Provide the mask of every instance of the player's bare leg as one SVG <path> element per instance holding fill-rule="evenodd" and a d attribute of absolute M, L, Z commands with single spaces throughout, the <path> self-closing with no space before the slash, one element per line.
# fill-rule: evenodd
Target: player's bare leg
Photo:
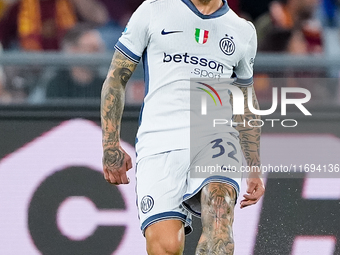
<path fill-rule="evenodd" d="M 183 223 L 179 220 L 165 220 L 153 224 L 148 227 L 145 232 L 145 235 L 147 243 L 147 251 L 149 255 L 183 255 L 185 235 Z"/>
<path fill-rule="evenodd" d="M 222 183 L 210 183 L 202 189 L 201 196 L 201 215 L 203 231 L 196 250 L 196 255 L 230 255 L 234 254 L 234 244 L 232 228 L 234 217 L 234 209 L 236 196 L 236 192 L 232 186 Z"/>

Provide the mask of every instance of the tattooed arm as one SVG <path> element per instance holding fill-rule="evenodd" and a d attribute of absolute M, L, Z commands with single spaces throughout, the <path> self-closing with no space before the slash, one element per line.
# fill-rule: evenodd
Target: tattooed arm
<path fill-rule="evenodd" d="M 258 121 L 252 121 L 251 126 L 247 125 L 249 120 L 260 120 L 260 116 L 255 114 L 251 112 L 248 106 L 248 97 L 247 88 L 242 87 L 240 88 L 243 92 L 245 100 L 244 106 L 245 108 L 244 115 L 234 115 L 233 122 L 241 123 L 245 123 L 244 125 L 242 124 L 237 125 L 236 128 L 239 132 L 240 141 L 243 153 L 249 167 L 256 166 L 259 171 L 260 167 L 260 143 L 261 127 L 261 123 Z M 256 204 L 261 197 L 264 193 L 264 186 L 263 182 L 261 178 L 261 171 L 255 172 L 249 174 L 247 181 L 247 194 L 244 195 L 244 198 L 241 202 L 241 208 L 254 204 Z M 251 86 L 252 96 L 252 103 L 255 109 L 259 109 L 259 105 L 257 100 L 253 86 Z"/>
<path fill-rule="evenodd" d="M 119 52 L 115 51 L 108 74 L 102 88 L 101 101 L 101 122 L 102 130 L 103 160 L 103 164 L 104 176 L 107 181 L 113 184 L 125 184 L 129 183 L 126 173 L 132 166 L 131 159 L 129 155 L 121 148 L 119 140 L 120 138 L 120 133 L 121 119 L 124 107 L 125 89 L 126 84 L 136 67 L 136 64 L 130 61 Z"/>

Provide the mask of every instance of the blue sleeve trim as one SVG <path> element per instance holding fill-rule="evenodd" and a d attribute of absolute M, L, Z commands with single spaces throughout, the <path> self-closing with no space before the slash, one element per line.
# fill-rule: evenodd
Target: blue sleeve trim
<path fill-rule="evenodd" d="M 248 79 L 242 79 L 236 78 L 234 82 L 233 83 L 234 85 L 246 87 L 251 85 L 255 82 L 253 82 L 253 77 L 252 77 Z"/>
<path fill-rule="evenodd" d="M 118 41 L 115 46 L 115 49 L 119 51 L 121 53 L 126 57 L 135 63 L 138 64 L 141 58 L 141 57 L 138 56 L 131 51 L 119 41 Z"/>
<path fill-rule="evenodd" d="M 190 218 L 183 214 L 178 212 L 170 211 L 171 212 L 167 212 L 161 213 L 151 216 L 145 220 L 142 224 L 141 229 L 143 233 L 144 236 L 145 234 L 145 229 L 152 224 L 157 222 L 160 221 L 170 219 L 178 219 L 185 223 L 185 234 L 189 234 L 192 230 L 191 224 L 192 222 Z"/>
<path fill-rule="evenodd" d="M 190 205 L 187 201 L 193 197 L 200 191 L 201 191 L 203 187 L 212 182 L 220 182 L 225 183 L 230 185 L 235 189 L 236 193 L 236 198 L 235 203 L 236 203 L 238 196 L 239 198 L 240 188 L 237 182 L 234 180 L 230 178 L 222 176 L 211 176 L 213 177 L 206 178 L 202 183 L 193 193 L 189 194 L 185 194 L 183 197 L 183 201 L 182 203 L 184 207 L 185 208 L 190 212 L 197 217 L 201 217 L 201 213 L 202 212 L 193 210 Z"/>

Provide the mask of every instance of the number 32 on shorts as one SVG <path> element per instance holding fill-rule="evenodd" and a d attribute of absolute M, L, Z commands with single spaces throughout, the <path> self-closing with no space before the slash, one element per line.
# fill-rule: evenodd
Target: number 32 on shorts
<path fill-rule="evenodd" d="M 228 153 L 228 157 L 233 159 L 237 161 L 239 164 L 239 160 L 234 156 L 237 154 L 237 150 L 234 144 L 230 142 L 228 142 L 224 143 L 223 139 L 216 139 L 212 141 L 211 144 L 213 144 L 212 149 L 216 149 L 217 151 L 219 148 L 219 152 L 218 153 L 213 155 L 212 158 L 216 158 L 225 154 L 225 146 L 227 145 L 233 149 L 232 151 Z"/>

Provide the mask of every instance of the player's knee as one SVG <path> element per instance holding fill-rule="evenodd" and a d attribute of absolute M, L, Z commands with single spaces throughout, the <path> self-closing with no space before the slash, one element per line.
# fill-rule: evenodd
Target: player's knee
<path fill-rule="evenodd" d="M 174 221 L 168 220 L 170 221 L 163 221 L 152 225 L 146 229 L 145 235 L 147 242 L 147 251 L 149 255 L 161 255 L 165 254 L 174 255 L 182 255 L 184 248 L 184 230 L 182 222 L 178 221 L 179 220 Z"/>
<path fill-rule="evenodd" d="M 162 236 L 164 237 L 156 237 L 151 239 L 147 239 L 147 251 L 149 255 L 163 255 L 167 254 L 172 255 L 181 255 L 183 251 L 183 242 L 177 237 L 170 236 L 166 235 Z"/>

